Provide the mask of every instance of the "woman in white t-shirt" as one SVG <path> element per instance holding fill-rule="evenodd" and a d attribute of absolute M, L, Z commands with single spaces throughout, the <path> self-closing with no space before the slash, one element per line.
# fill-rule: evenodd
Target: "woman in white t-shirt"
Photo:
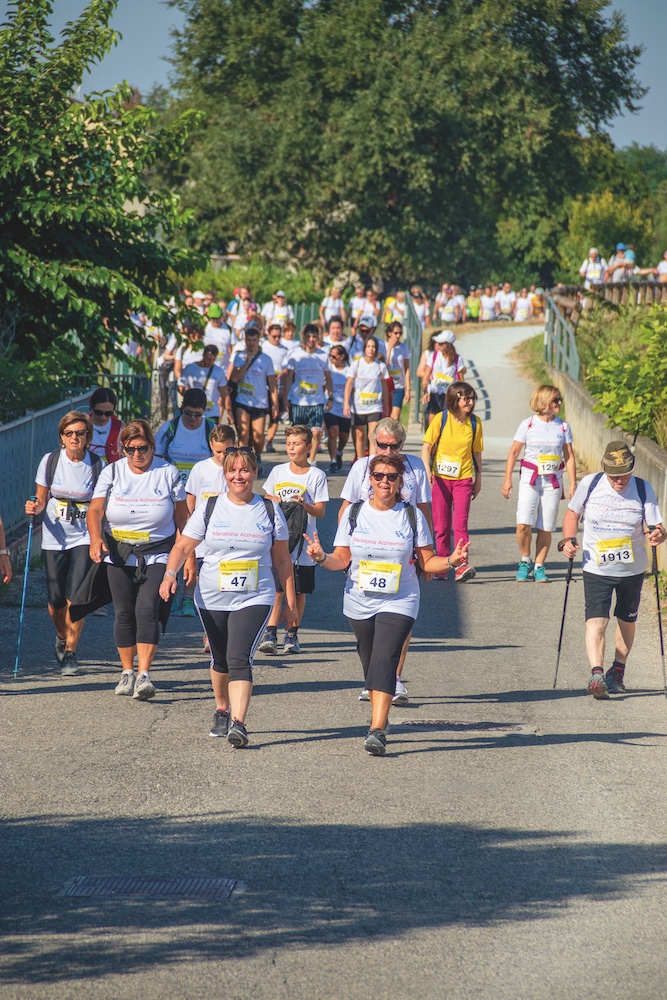
<path fill-rule="evenodd" d="M 344 401 L 345 389 L 349 372 L 349 356 L 342 343 L 333 343 L 329 353 L 329 368 L 332 384 L 332 406 L 330 411 L 324 414 L 324 421 L 328 436 L 327 442 L 330 459 L 329 473 L 333 473 L 342 469 L 342 453 L 348 441 L 352 420 L 344 415 Z"/>
<path fill-rule="evenodd" d="M 319 308 L 319 320 L 325 327 L 333 317 L 339 317 L 345 323 L 346 316 L 344 303 L 340 295 L 340 290 L 332 287 L 328 291 Z"/>
<path fill-rule="evenodd" d="M 59 421 L 59 449 L 43 456 L 37 469 L 35 495 L 37 499 L 26 501 L 25 512 L 32 516 L 44 513 L 41 546 L 45 563 L 49 613 L 56 630 L 55 654 L 63 676 L 75 676 L 80 673 L 76 653 L 84 621 L 73 622 L 70 613 L 71 604 L 90 567 L 89 548 L 90 539 L 86 525 L 86 514 L 97 477 L 102 467 L 102 459 L 91 455 L 90 446 L 93 434 L 90 415 L 77 411 L 70 411 Z"/>
<path fill-rule="evenodd" d="M 368 449 L 368 435 L 373 433 L 378 422 L 382 417 L 388 406 L 388 371 L 385 362 L 377 359 L 379 346 L 377 338 L 369 336 L 365 342 L 363 357 L 350 364 L 344 397 L 344 416 L 352 419 L 356 459 L 363 457 Z"/>
<path fill-rule="evenodd" d="M 563 494 L 563 469 L 567 470 L 569 485 L 568 499 L 572 499 L 576 486 L 576 463 L 570 426 L 558 416 L 562 401 L 562 394 L 556 386 L 542 384 L 536 389 L 531 398 L 530 406 L 535 415 L 522 421 L 516 433 L 507 460 L 502 492 L 507 500 L 512 492 L 512 475 L 515 464 L 522 452 L 516 522 L 516 533 L 520 556 L 516 580 L 524 583 L 532 578 L 536 582 L 549 582 L 544 566 L 549 550 L 552 532 L 556 530 L 559 504 Z M 535 564 L 531 558 L 532 530 L 535 526 L 537 533 Z"/>
<path fill-rule="evenodd" d="M 480 298 L 480 318 L 482 322 L 489 321 L 494 321 L 496 318 L 496 300 L 493 294 L 491 285 L 486 285 L 484 291 Z"/>
<path fill-rule="evenodd" d="M 459 544 L 449 557 L 434 556 L 431 534 L 423 513 L 400 500 L 404 467 L 402 458 L 394 455 L 375 455 L 369 464 L 370 474 L 373 483 L 373 495 L 369 500 L 346 508 L 337 530 L 332 554 L 324 553 L 316 532 L 306 551 L 316 563 L 331 571 L 344 570 L 347 574 L 343 610 L 354 632 L 372 708 L 371 724 L 364 746 L 373 755 L 385 754 L 387 721 L 395 691 L 396 671 L 404 644 L 413 626 L 419 610 L 420 592 L 415 566 L 415 555 L 424 573 L 443 573 L 465 561 L 467 549 Z"/>
<path fill-rule="evenodd" d="M 205 541 L 205 552 L 194 597 L 211 647 L 211 681 L 217 703 L 210 736 L 225 737 L 232 746 L 243 749 L 249 743 L 245 720 L 252 692 L 252 672 L 253 656 L 274 603 L 276 589 L 272 571 L 275 567 L 286 597 L 288 626 L 298 625 L 294 580 L 288 542 L 289 534 L 287 524 L 278 506 L 254 493 L 258 465 L 255 453 L 248 447 L 228 447 L 223 466 L 228 491 L 194 510 L 180 538 L 171 550 L 160 589 L 163 600 L 168 601 L 175 591 L 178 571 L 191 557 L 199 543 Z"/>
<path fill-rule="evenodd" d="M 404 403 L 409 403 L 411 399 L 410 372 L 409 366 L 411 355 L 410 348 L 402 341 L 403 327 L 400 322 L 394 321 L 387 326 L 385 331 L 386 343 L 387 367 L 389 375 L 393 382 L 393 388 L 392 397 L 390 402 L 391 410 L 390 416 L 395 420 L 399 420 L 402 407 Z"/>
<path fill-rule="evenodd" d="M 143 702 L 155 696 L 155 689 L 150 677 L 150 669 L 158 647 L 161 623 L 166 626 L 166 616 L 160 617 L 161 605 L 158 593 L 169 551 L 188 518 L 185 490 L 177 469 L 164 459 L 155 457 L 155 440 L 147 420 L 135 420 L 126 425 L 120 436 L 125 457 L 104 469 L 97 483 L 87 517 L 90 540 L 90 555 L 94 563 L 106 562 L 107 577 L 115 611 L 114 635 L 123 672 L 114 692 Z M 195 573 L 194 558 L 185 570 L 184 578 L 187 584 Z M 135 654 L 138 662 L 137 675 L 134 671 Z"/>
<path fill-rule="evenodd" d="M 423 370 L 422 379 L 422 393 L 421 402 L 425 407 L 428 427 L 436 415 L 445 409 L 445 399 L 448 387 L 461 378 L 465 369 L 459 367 L 460 359 L 452 343 L 444 338 L 444 332 L 434 338 L 435 349 L 426 360 Z"/>
<path fill-rule="evenodd" d="M 521 290 L 516 300 L 514 318 L 516 322 L 523 322 L 532 318 L 533 312 L 532 303 L 527 290 L 524 286 Z"/>
<path fill-rule="evenodd" d="M 418 286 L 414 286 L 411 290 L 412 303 L 422 328 L 422 330 L 426 329 L 430 324 L 429 305 L 428 301 L 422 289 Z"/>

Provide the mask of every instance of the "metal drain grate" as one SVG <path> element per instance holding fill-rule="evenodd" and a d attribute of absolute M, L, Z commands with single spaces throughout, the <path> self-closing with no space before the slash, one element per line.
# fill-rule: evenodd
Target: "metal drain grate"
<path fill-rule="evenodd" d="M 395 728 L 407 726 L 424 729 L 436 729 L 444 731 L 461 732 L 498 732 L 502 733 L 525 732 L 527 728 L 524 724 L 507 724 L 488 722 L 469 722 L 445 720 L 401 720 Z"/>
<path fill-rule="evenodd" d="M 112 897 L 119 898 L 142 897 L 174 897 L 194 899 L 208 899 L 212 900 L 229 898 L 236 885 L 236 879 L 200 877 L 184 877 L 168 879 L 158 879 L 138 877 L 79 876 L 69 886 L 63 894 L 70 897 Z"/>

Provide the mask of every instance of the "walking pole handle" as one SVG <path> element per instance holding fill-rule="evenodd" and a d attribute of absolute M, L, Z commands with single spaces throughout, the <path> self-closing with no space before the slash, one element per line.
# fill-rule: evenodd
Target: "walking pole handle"
<path fill-rule="evenodd" d="M 568 561 L 568 565 L 566 578 L 566 582 L 568 585 L 571 581 L 573 573 L 574 558 L 570 558 Z"/>
<path fill-rule="evenodd" d="M 33 495 L 29 497 L 30 502 L 32 502 L 36 503 L 38 499 L 36 495 Z M 29 514 L 31 524 L 34 525 L 35 521 L 36 514 L 31 514 L 30 516 Z"/>
<path fill-rule="evenodd" d="M 656 575 L 658 571 L 657 560 L 657 547 L 652 545 L 652 573 Z M 647 525 L 649 532 L 653 532 L 657 525 Z"/>

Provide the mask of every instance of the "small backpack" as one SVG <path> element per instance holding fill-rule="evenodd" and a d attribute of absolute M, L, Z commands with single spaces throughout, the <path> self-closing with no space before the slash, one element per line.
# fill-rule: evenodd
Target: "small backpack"
<path fill-rule="evenodd" d="M 206 533 L 218 496 L 212 496 L 208 498 L 204 514 L 204 538 Z M 272 528 L 272 536 L 275 540 L 275 507 L 272 501 L 265 497 L 262 498 L 265 505 L 267 514 L 270 520 Z"/>
<path fill-rule="evenodd" d="M 448 418 L 449 412 L 446 408 L 441 414 L 441 426 L 440 433 L 437 440 L 431 448 L 430 457 L 431 471 L 435 472 L 435 462 L 438 449 Z M 473 412 L 470 417 L 473 435 L 473 445 L 476 434 L 477 424 L 477 418 Z M 477 463 L 474 457 L 473 451 L 473 464 L 477 472 Z"/>
<path fill-rule="evenodd" d="M 170 462 L 169 451 L 170 446 L 174 439 L 180 422 L 182 418 L 182 414 L 170 421 L 164 441 L 164 450 L 163 457 L 165 461 Z M 211 433 L 216 425 L 216 421 L 211 418 L 204 417 L 204 422 L 207 446 L 210 448 L 210 439 Z"/>
<path fill-rule="evenodd" d="M 59 459 L 62 453 L 62 448 L 50 453 L 48 457 L 45 475 L 46 481 L 46 487 L 50 493 Z M 92 484 L 94 489 L 103 466 L 103 462 L 100 456 L 89 451 L 91 462 Z"/>

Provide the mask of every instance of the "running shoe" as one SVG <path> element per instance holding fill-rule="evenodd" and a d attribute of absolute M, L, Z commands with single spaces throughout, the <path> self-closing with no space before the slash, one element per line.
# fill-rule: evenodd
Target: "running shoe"
<path fill-rule="evenodd" d="M 385 732 L 381 729 L 372 729 L 371 727 L 365 739 L 364 744 L 365 750 L 370 754 L 376 756 L 384 755 L 386 751 L 386 739 Z"/>
<path fill-rule="evenodd" d="M 392 704 L 397 705 L 404 705 L 408 703 L 409 699 L 407 690 L 401 679 L 397 675 L 396 680 L 395 692 L 392 700 Z"/>
<path fill-rule="evenodd" d="M 465 582 L 474 578 L 476 574 L 475 570 L 471 565 L 466 562 L 464 562 L 457 567 L 455 573 L 455 582 L 460 583 Z"/>
<path fill-rule="evenodd" d="M 276 655 L 278 651 L 277 636 L 276 632 L 267 629 L 258 648 L 260 652 Z"/>
<path fill-rule="evenodd" d="M 533 577 L 535 583 L 546 583 L 550 581 L 543 566 L 535 566 Z"/>
<path fill-rule="evenodd" d="M 237 720 L 233 720 L 226 737 L 228 741 L 234 748 L 245 748 L 248 744 L 249 740 L 246 728 L 244 724 Z"/>
<path fill-rule="evenodd" d="M 75 653 L 71 651 L 65 651 L 62 661 L 61 675 L 66 677 L 77 676 L 81 673 Z"/>
<path fill-rule="evenodd" d="M 258 465 L 257 473 L 257 477 L 259 478 L 263 477 L 264 473 L 264 469 L 262 463 L 261 465 L 261 461 Z"/>
<path fill-rule="evenodd" d="M 114 690 L 115 695 L 124 696 L 132 696 L 136 679 L 136 675 L 134 671 L 128 671 L 123 671 L 120 679 Z"/>
<path fill-rule="evenodd" d="M 532 560 L 521 560 L 518 564 L 518 570 L 515 578 L 517 582 L 527 582 L 533 575 L 533 565 Z"/>
<path fill-rule="evenodd" d="M 181 617 L 196 617 L 196 612 L 192 596 L 184 595 L 181 607 Z"/>
<path fill-rule="evenodd" d="M 588 693 L 592 695 L 597 700 L 609 699 L 609 693 L 607 683 L 604 674 L 600 671 L 594 671 L 591 675 L 587 688 Z"/>
<path fill-rule="evenodd" d="M 301 652 L 301 651 L 296 632 L 290 632 L 285 633 L 283 644 L 283 653 L 297 654 Z"/>
<path fill-rule="evenodd" d="M 364 687 L 358 697 L 358 701 L 370 702 L 369 691 Z"/>
<path fill-rule="evenodd" d="M 66 650 L 66 642 L 65 638 L 61 638 L 58 636 L 56 636 L 55 647 L 55 652 L 56 658 L 59 664 L 62 664 L 63 660 Z"/>
<path fill-rule="evenodd" d="M 336 467 L 338 471 L 340 471 L 343 463 L 342 452 L 336 454 Z"/>
<path fill-rule="evenodd" d="M 275 453 L 275 448 L 272 442 L 267 442 L 265 447 L 265 451 L 268 453 Z"/>
<path fill-rule="evenodd" d="M 144 672 L 140 674 L 135 684 L 133 699 L 145 701 L 154 697 L 156 692 L 155 688 L 152 683 L 148 674 Z"/>
<path fill-rule="evenodd" d="M 338 466 L 336 461 L 331 461 L 330 465 L 329 466 L 328 471 L 330 474 L 334 473 L 338 471 Z"/>
<path fill-rule="evenodd" d="M 222 737 L 227 736 L 230 726 L 230 712 L 227 710 L 220 710 L 216 709 L 212 725 L 209 734 L 212 737 Z"/>
<path fill-rule="evenodd" d="M 624 672 L 616 668 L 612 667 L 607 672 L 605 676 L 607 689 L 610 694 L 618 694 L 623 693 L 627 690 L 624 685 Z"/>

